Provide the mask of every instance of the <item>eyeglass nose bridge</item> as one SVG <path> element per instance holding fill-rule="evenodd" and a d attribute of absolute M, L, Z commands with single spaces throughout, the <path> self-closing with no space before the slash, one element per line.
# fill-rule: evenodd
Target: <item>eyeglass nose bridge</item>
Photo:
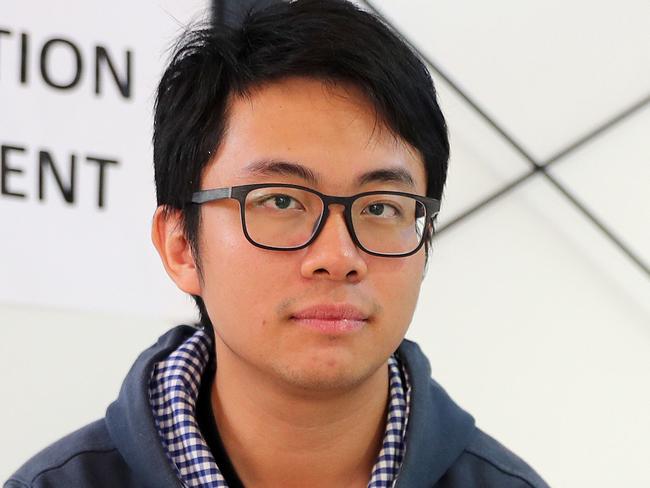
<path fill-rule="evenodd" d="M 349 236 L 357 248 L 364 250 L 355 233 L 352 221 L 352 204 L 356 197 L 354 197 L 319 195 L 323 203 L 323 207 L 321 215 L 315 226 L 313 233 L 306 246 L 311 245 L 320 235 L 330 215 L 330 205 L 341 205 L 344 207 L 343 212 L 343 216 Z"/>

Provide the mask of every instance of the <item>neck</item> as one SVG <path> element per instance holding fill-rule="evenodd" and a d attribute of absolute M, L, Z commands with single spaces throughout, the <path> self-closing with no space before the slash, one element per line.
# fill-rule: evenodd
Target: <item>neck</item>
<path fill-rule="evenodd" d="M 226 451 L 243 484 L 248 487 L 332 487 L 366 487 L 375 461 L 380 450 L 385 430 L 388 398 L 388 371 L 386 363 L 360 384 L 350 390 L 307 393 L 302 390 L 270 380 L 235 354 L 217 338 L 217 371 L 211 394 L 214 416 Z"/>

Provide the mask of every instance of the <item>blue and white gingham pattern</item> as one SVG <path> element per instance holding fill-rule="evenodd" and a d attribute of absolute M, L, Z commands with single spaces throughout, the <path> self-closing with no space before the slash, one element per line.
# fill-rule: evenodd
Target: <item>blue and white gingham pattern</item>
<path fill-rule="evenodd" d="M 373 468 L 368 488 L 386 488 L 392 486 L 402 462 L 405 445 L 405 436 L 410 406 L 410 387 L 406 370 L 403 369 L 406 389 L 402 383 L 400 364 L 395 357 L 391 356 L 388 361 L 389 371 L 389 382 L 390 396 L 386 427 L 382 447 Z"/>
<path fill-rule="evenodd" d="M 188 488 L 228 488 L 207 444 L 201 435 L 195 415 L 196 402 L 199 394 L 201 377 L 212 353 L 212 344 L 208 335 L 202 330 L 198 330 L 166 358 L 154 365 L 149 386 L 150 403 L 162 444 L 181 482 Z M 401 464 L 405 447 L 405 436 L 410 406 L 410 387 L 407 374 L 395 357 L 391 356 L 388 360 L 390 396 L 386 428 L 382 446 L 373 469 L 368 488 L 387 488 L 392 486 Z M 403 373 L 405 384 L 401 381 Z"/>
<path fill-rule="evenodd" d="M 228 488 L 217 466 L 212 453 L 201 435 L 195 415 L 195 409 L 200 387 L 201 376 L 209 360 L 211 344 L 209 337 L 200 329 L 165 359 L 155 364 L 149 384 L 149 395 L 153 414 L 163 446 L 182 483 L 188 487 Z"/>

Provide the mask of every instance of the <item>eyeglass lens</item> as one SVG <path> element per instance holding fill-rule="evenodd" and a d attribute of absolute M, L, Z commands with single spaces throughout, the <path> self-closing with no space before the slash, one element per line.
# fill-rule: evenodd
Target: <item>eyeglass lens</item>
<path fill-rule="evenodd" d="M 323 211 L 323 202 L 318 195 L 304 190 L 284 187 L 265 187 L 249 191 L 245 203 L 245 218 L 247 231 L 251 239 L 259 244 L 270 247 L 290 249 L 302 246 L 311 239 L 319 224 Z M 360 244 L 368 251 L 384 254 L 399 254 L 408 253 L 419 247 L 426 224 L 426 211 L 424 205 L 416 199 L 407 196 L 388 194 L 373 194 L 358 198 L 352 205 L 352 217 L 353 229 Z"/>

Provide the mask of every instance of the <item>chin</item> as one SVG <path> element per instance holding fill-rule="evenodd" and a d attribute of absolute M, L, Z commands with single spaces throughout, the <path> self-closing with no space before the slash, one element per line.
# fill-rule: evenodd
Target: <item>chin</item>
<path fill-rule="evenodd" d="M 296 361 L 282 366 L 276 369 L 276 375 L 289 386 L 302 390 L 314 392 L 328 392 L 349 390 L 356 387 L 375 372 L 366 363 L 365 367 L 350 361 L 345 361 L 340 358 L 330 357 L 317 359 L 311 358 L 306 364 Z"/>

